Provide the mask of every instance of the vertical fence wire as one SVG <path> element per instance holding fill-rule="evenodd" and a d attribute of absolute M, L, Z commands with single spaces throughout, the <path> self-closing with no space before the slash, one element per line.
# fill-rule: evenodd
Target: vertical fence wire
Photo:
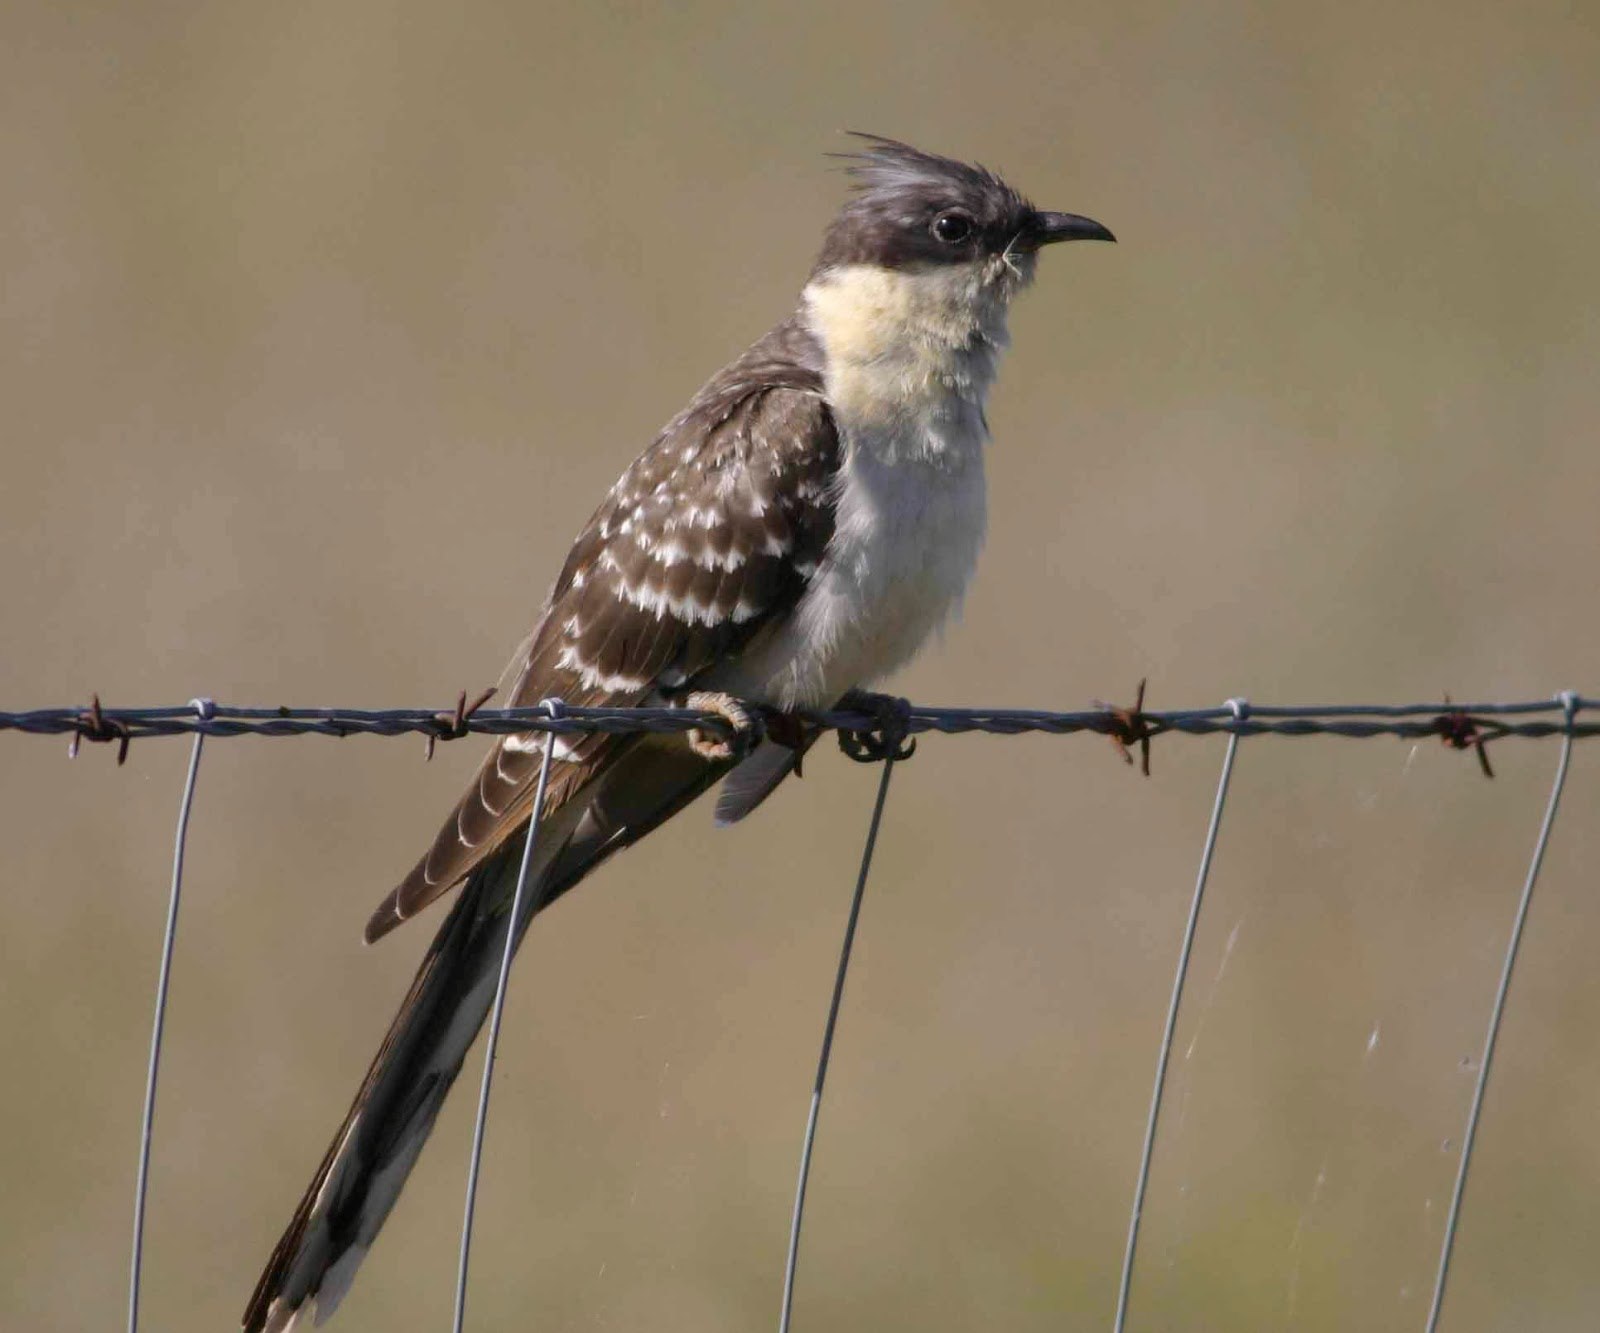
<path fill-rule="evenodd" d="M 507 926 L 507 936 L 501 958 L 487 1038 L 469 1162 L 452 1323 L 453 1333 L 462 1333 L 477 1190 L 494 1065 L 512 958 L 517 944 L 530 865 L 542 819 L 555 741 L 555 732 L 547 731 L 531 813 Z M 559 715 L 562 706 L 559 701 L 547 700 L 542 703 L 553 719 Z"/>
<path fill-rule="evenodd" d="M 1119 1284 L 1114 1333 L 1124 1333 L 1134 1264 L 1168 1066 L 1174 1040 L 1175 1028 L 1191 958 L 1202 904 L 1222 820 L 1240 736 L 1237 730 L 1229 735 L 1182 940 L 1159 1051 L 1138 1171 Z M 1243 722 L 1249 705 L 1240 698 L 1227 701 L 1236 722 Z"/>
<path fill-rule="evenodd" d="M 187 834 L 205 733 L 195 732 L 177 819 L 168 904 L 160 962 L 142 1113 L 131 1250 L 127 1323 L 128 1333 L 137 1333 L 142 1273 L 143 1242 L 155 1103 L 169 986 L 180 902 Z M 209 699 L 195 699 L 190 705 L 203 720 L 210 717 L 216 705 Z"/>
<path fill-rule="evenodd" d="M 786 1256 L 779 1333 L 789 1333 L 791 1321 L 804 1209 L 821 1102 L 862 904 L 895 759 L 891 756 L 884 759 L 837 965 L 804 1132 Z"/>
<path fill-rule="evenodd" d="M 1567 724 L 1547 805 L 1516 909 L 1493 1004 L 1462 1141 L 1462 1147 L 1443 1235 L 1440 1257 L 1425 1332 L 1435 1333 L 1441 1313 L 1466 1184 L 1494 1053 L 1514 969 L 1534 891 L 1558 811 L 1569 768 L 1573 742 L 1572 724 L 1578 708 L 1578 696 L 1570 691 L 1558 696 L 1565 710 Z"/>

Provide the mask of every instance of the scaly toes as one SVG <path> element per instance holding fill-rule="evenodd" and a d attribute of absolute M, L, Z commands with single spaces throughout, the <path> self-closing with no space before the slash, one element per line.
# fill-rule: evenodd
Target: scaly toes
<path fill-rule="evenodd" d="M 724 762 L 738 758 L 747 753 L 759 736 L 761 724 L 742 702 L 727 694 L 715 692 L 692 692 L 685 697 L 684 706 L 690 710 L 711 713 L 725 720 L 733 730 L 734 735 L 725 738 L 711 731 L 696 728 L 687 732 L 687 740 L 692 750 L 703 759 L 712 762 Z"/>

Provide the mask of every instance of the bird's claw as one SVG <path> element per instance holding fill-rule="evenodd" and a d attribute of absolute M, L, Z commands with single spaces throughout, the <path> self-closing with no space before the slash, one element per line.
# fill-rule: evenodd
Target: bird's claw
<path fill-rule="evenodd" d="M 915 751 L 917 742 L 909 737 L 911 704 L 905 698 L 864 691 L 849 691 L 839 702 L 838 711 L 865 714 L 874 718 L 874 726 L 857 730 L 839 729 L 838 736 L 840 749 L 848 758 L 865 763 L 909 759 Z"/>
<path fill-rule="evenodd" d="M 718 692 L 693 692 L 684 697 L 684 707 L 696 711 L 710 713 L 724 720 L 732 731 L 730 736 L 722 736 L 708 729 L 696 727 L 686 732 L 689 747 L 701 758 L 713 762 L 724 762 L 740 758 L 749 752 L 761 737 L 764 729 L 762 719 L 744 703 L 730 695 Z"/>
<path fill-rule="evenodd" d="M 805 755 L 826 729 L 800 713 L 773 708 L 763 708 L 762 715 L 765 736 L 768 741 L 792 751 L 794 755 L 793 772 L 797 778 L 803 776 L 802 766 Z"/>

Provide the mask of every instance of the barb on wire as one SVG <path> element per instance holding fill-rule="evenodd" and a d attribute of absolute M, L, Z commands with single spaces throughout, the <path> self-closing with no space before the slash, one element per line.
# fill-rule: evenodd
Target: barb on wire
<path fill-rule="evenodd" d="M 899 744 L 894 740 L 887 741 L 878 787 L 851 902 L 832 989 L 804 1132 L 788 1241 L 779 1328 L 779 1333 L 789 1333 L 791 1321 L 806 1196 L 823 1092 L 866 886 Z"/>
<path fill-rule="evenodd" d="M 437 741 L 459 739 L 469 734 L 468 722 L 496 692 L 495 686 L 482 691 L 469 705 L 466 692 L 461 691 L 453 713 L 438 713 L 434 714 L 435 730 L 428 735 L 426 743 L 425 761 L 431 761 Z"/>
<path fill-rule="evenodd" d="M 1147 678 L 1141 678 L 1137 685 L 1135 701 L 1131 708 L 1096 702 L 1096 706 L 1105 714 L 1104 731 L 1127 764 L 1132 765 L 1134 761 L 1132 751 L 1136 745 L 1139 751 L 1139 767 L 1143 776 L 1150 777 L 1150 752 L 1152 739 L 1169 728 L 1162 718 L 1149 715 L 1144 712 Z"/>
<path fill-rule="evenodd" d="M 1185 983 L 1191 960 L 1204 895 L 1219 834 L 1241 732 L 1237 730 L 1229 736 L 1182 939 L 1161 1040 L 1138 1169 L 1120 1280 L 1114 1324 L 1114 1333 L 1124 1333 L 1133 1270 L 1167 1072 Z M 1243 699 L 1232 699 L 1227 706 L 1233 717 L 1242 724 L 1251 708 Z"/>
<path fill-rule="evenodd" d="M 524 911 L 524 899 L 530 866 L 542 820 L 554 747 L 554 734 L 547 734 L 516 885 L 507 920 L 507 935 L 501 958 L 485 1046 L 484 1065 L 477 1105 L 469 1164 L 452 1325 L 453 1333 L 462 1333 L 477 1187 L 479 1179 L 492 1077 L 511 964 L 523 926 L 540 904 L 532 901 Z M 539 706 L 553 722 L 566 710 L 560 699 L 545 699 Z"/>
<path fill-rule="evenodd" d="M 1443 743 L 1456 750 L 1473 749 L 1485 778 L 1491 779 L 1495 776 L 1485 748 L 1487 741 L 1506 733 L 1500 723 L 1474 717 L 1464 709 L 1448 707 L 1447 711 L 1435 719 L 1435 726 Z M 1451 701 L 1448 692 L 1444 697 L 1445 705 L 1450 706 Z"/>
<path fill-rule="evenodd" d="M 156 1092 L 180 902 L 188 827 L 205 733 L 196 731 L 180 802 L 174 846 L 168 904 L 159 969 L 141 1122 L 140 1146 L 137 1166 L 128 1306 L 127 1333 L 137 1333 L 142 1273 L 143 1242 Z M 197 718 L 206 719 L 216 707 L 211 700 L 202 698 L 191 702 Z"/>
<path fill-rule="evenodd" d="M 1425 1333 L 1435 1333 L 1441 1312 L 1466 1183 L 1495 1049 L 1513 974 L 1534 891 L 1555 822 L 1570 763 L 1574 731 L 1570 725 L 1562 743 L 1551 790 L 1515 912 L 1492 1007 L 1462 1141 L 1461 1152 L 1444 1229 L 1440 1255 Z M 1557 697 L 1569 723 L 1573 723 L 1582 700 L 1570 690 Z"/>
<path fill-rule="evenodd" d="M 129 723 L 121 718 L 109 716 L 103 708 L 99 695 L 95 692 L 88 709 L 78 712 L 71 722 L 72 739 L 69 745 L 69 758 L 77 758 L 82 740 L 87 739 L 96 743 L 118 742 L 117 765 L 122 766 L 126 762 L 132 734 Z"/>

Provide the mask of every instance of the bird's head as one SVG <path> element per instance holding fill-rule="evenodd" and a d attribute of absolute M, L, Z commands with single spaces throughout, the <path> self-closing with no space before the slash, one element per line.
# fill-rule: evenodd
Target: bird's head
<path fill-rule="evenodd" d="M 827 232 L 816 270 L 861 264 L 908 271 L 957 268 L 976 269 L 988 280 L 1018 287 L 1030 279 L 1037 254 L 1046 245 L 1069 240 L 1115 240 L 1111 232 L 1099 222 L 1078 215 L 1040 210 L 992 171 L 922 151 L 898 141 L 859 133 L 865 147 L 843 155 L 854 189 Z"/>
<path fill-rule="evenodd" d="M 856 135 L 865 146 L 844 156 L 854 189 L 828 229 L 807 292 L 814 315 L 831 328 L 819 328 L 828 342 L 830 332 L 873 343 L 901 332 L 959 345 L 992 324 L 1002 339 L 1005 310 L 1012 296 L 1032 280 L 1038 253 L 1045 245 L 1072 240 L 1115 240 L 1103 224 L 1079 215 L 1041 210 L 993 172 L 874 135 Z"/>

